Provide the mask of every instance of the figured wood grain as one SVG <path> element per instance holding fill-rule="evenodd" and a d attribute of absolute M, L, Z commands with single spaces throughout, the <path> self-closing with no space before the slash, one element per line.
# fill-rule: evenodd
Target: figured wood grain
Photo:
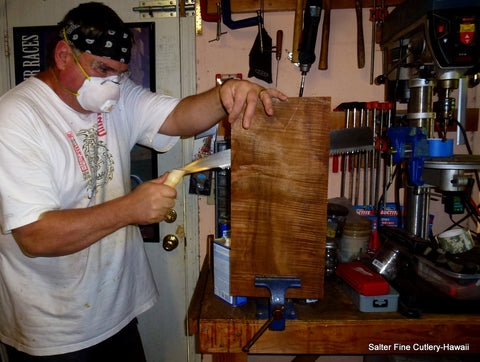
<path fill-rule="evenodd" d="M 255 276 L 299 277 L 303 286 L 299 289 L 289 289 L 285 296 L 293 298 L 321 298 L 323 294 L 323 280 L 327 211 L 330 98 L 290 98 L 287 102 L 274 101 L 275 116 L 268 117 L 259 103 L 250 129 L 244 130 L 240 121 L 233 124 L 231 134 L 232 154 L 231 187 L 231 294 L 238 296 L 270 296 L 267 289 L 255 287 Z"/>

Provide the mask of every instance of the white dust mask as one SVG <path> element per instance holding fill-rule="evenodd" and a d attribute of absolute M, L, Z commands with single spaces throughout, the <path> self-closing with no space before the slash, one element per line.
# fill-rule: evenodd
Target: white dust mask
<path fill-rule="evenodd" d="M 119 76 L 115 75 L 114 76 L 104 77 L 88 77 L 84 82 L 81 88 L 77 92 L 77 99 L 82 108 L 94 112 L 110 112 L 117 103 L 120 97 L 120 93 Z"/>

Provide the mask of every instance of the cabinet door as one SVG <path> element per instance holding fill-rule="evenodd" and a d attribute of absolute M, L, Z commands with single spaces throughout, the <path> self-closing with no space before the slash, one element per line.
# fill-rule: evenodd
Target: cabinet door
<path fill-rule="evenodd" d="M 232 124 L 231 217 L 231 294 L 238 296 L 269 296 L 268 289 L 255 287 L 255 276 L 282 277 L 300 277 L 301 289 L 288 289 L 286 296 L 290 298 L 321 298 L 323 294 L 323 280 L 326 234 L 329 148 L 329 128 L 330 98 L 291 98 L 286 102 L 274 101 L 275 116 L 267 117 L 262 107 L 257 105 L 256 117 L 250 129 L 244 130 L 239 122 Z"/>
<path fill-rule="evenodd" d="M 199 355 L 195 355 L 194 338 L 186 336 L 184 324 L 189 297 L 192 293 L 198 273 L 198 216 L 196 198 L 183 193 L 183 185 L 179 184 L 175 208 L 178 215 L 176 222 L 171 224 L 160 223 L 160 243 L 145 243 L 145 245 L 161 297 L 160 301 L 150 310 L 139 317 L 139 326 L 147 356 L 148 362 L 163 361 L 182 361 L 200 359 Z M 139 0 L 105 0 L 102 2 L 114 9 L 125 22 L 155 21 L 155 71 L 157 91 L 176 96 L 187 96 L 195 92 L 195 37 L 194 18 L 144 18 L 131 9 L 139 6 Z M 13 44 L 13 27 L 56 25 L 70 9 L 85 1 L 39 0 L 6 1 L 0 0 L 1 29 L 7 28 L 10 40 L 8 44 Z M 158 170 L 160 175 L 192 160 L 182 155 L 192 155 L 191 140 L 184 140 L 176 145 L 174 149 L 158 157 Z M 13 46 L 10 46 L 10 59 L 6 62 L 2 57 L 1 69 L 10 68 L 10 78 L 2 76 L 1 91 L 5 91 L 15 83 Z M 162 239 L 169 234 L 176 235 L 181 243 L 175 250 L 168 252 L 162 248 Z M 0 55 L 5 53 L 3 46 Z"/>

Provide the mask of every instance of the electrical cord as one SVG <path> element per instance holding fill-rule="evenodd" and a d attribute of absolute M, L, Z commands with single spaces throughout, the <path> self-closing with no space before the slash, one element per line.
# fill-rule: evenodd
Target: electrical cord
<path fill-rule="evenodd" d="M 453 214 L 449 214 L 449 217 L 452 223 L 453 224 L 443 231 L 451 230 L 454 227 L 463 227 L 461 224 L 469 218 L 473 218 L 474 222 L 480 223 L 480 212 L 473 199 L 471 196 L 473 188 L 474 180 L 469 180 L 467 187 L 464 193 L 465 195 L 463 203 L 467 212 L 468 213 L 459 220 L 455 221 L 453 218 Z M 475 234 L 477 232 L 472 231 L 470 231 Z"/>
<path fill-rule="evenodd" d="M 454 120 L 455 123 L 460 130 L 462 134 L 465 141 L 466 148 L 469 155 L 473 155 L 473 153 L 469 142 L 467 136 L 466 131 L 462 124 L 456 120 Z M 477 186 L 480 192 L 480 176 L 479 178 L 478 170 L 474 170 L 475 177 Z"/>

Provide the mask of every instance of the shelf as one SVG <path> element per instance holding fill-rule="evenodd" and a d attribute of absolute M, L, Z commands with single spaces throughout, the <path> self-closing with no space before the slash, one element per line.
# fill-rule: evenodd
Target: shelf
<path fill-rule="evenodd" d="M 261 0 L 231 0 L 231 9 L 232 13 L 254 13 L 261 8 Z M 264 0 L 264 9 L 266 12 L 279 11 L 295 11 L 297 0 Z M 355 0 L 331 0 L 331 9 L 346 9 L 355 7 Z M 207 0 L 207 12 L 210 16 L 216 14 L 217 9 L 216 4 L 217 2 L 221 3 L 221 0 Z M 397 6 L 405 0 L 385 0 L 385 6 Z M 365 8 L 373 8 L 373 0 L 364 0 L 361 5 Z M 376 4 L 378 8 L 381 4 L 381 1 L 377 0 Z"/>

